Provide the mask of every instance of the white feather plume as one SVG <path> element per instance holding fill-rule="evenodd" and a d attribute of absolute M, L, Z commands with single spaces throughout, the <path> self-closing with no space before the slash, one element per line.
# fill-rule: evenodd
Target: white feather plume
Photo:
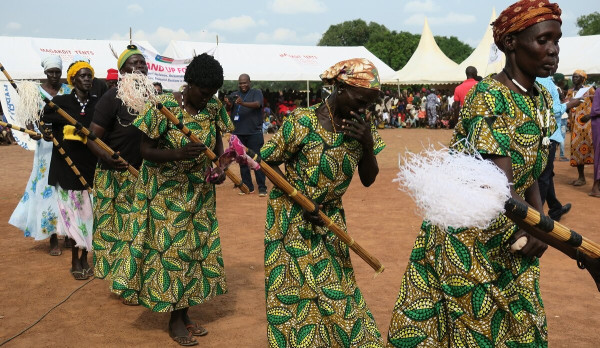
<path fill-rule="evenodd" d="M 38 82 L 30 81 L 22 81 L 18 83 L 19 101 L 15 109 L 15 120 L 19 125 L 24 127 L 31 123 L 35 124 L 41 117 L 43 110 L 43 102 L 40 93 Z"/>
<path fill-rule="evenodd" d="M 145 109 L 147 101 L 148 102 L 156 103 L 156 91 L 151 81 L 146 76 L 138 72 L 123 75 L 119 81 L 117 87 L 117 97 L 122 100 L 132 114 L 141 114 Z"/>
<path fill-rule="evenodd" d="M 458 228 L 474 227 L 482 229 L 487 228 L 504 210 L 504 203 L 510 196 L 510 187 L 506 176 L 503 171 L 492 162 L 484 159 L 477 153 L 473 155 L 444 148 L 437 150 L 431 146 L 418 154 L 407 152 L 404 157 L 400 156 L 399 163 L 400 171 L 393 181 L 399 183 L 400 189 L 406 191 L 413 198 L 421 215 L 433 224 L 445 229 L 449 227 Z"/>

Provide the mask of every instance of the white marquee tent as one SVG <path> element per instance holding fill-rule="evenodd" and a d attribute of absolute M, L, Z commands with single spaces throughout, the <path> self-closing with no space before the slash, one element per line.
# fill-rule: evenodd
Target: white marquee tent
<path fill-rule="evenodd" d="M 82 40 L 24 37 L 14 37 L 0 36 L 0 60 L 13 79 L 46 79 L 41 64 L 42 58 L 49 55 L 60 55 L 63 61 L 63 78 L 66 78 L 66 71 L 74 56 L 79 55 L 90 59 L 91 64 L 95 71 L 96 77 L 105 79 L 108 68 L 116 68 L 117 60 L 112 53 L 110 45 L 118 55 L 125 49 L 130 41 L 118 40 Z M 141 41 L 137 43 L 151 50 L 156 51 L 148 41 Z M 0 80 L 6 81 L 5 75 L 0 74 Z"/>
<path fill-rule="evenodd" d="M 393 81 L 387 82 L 402 84 L 417 84 L 428 83 L 433 84 L 452 83 L 456 82 L 456 73 L 458 65 L 444 54 L 438 46 L 430 29 L 426 18 L 418 47 L 405 66 L 395 74 Z"/>
<path fill-rule="evenodd" d="M 240 74 L 246 73 L 250 75 L 251 79 L 257 81 L 320 81 L 319 76 L 323 71 L 339 61 L 352 58 L 366 58 L 373 62 L 378 69 L 382 82 L 392 79 L 394 74 L 393 70 L 364 47 L 293 46 L 289 45 L 269 45 L 214 43 L 183 41 L 171 41 L 164 53 L 165 56 L 181 59 L 189 58 L 206 52 L 212 55 L 223 65 L 225 80 L 237 80 Z"/>

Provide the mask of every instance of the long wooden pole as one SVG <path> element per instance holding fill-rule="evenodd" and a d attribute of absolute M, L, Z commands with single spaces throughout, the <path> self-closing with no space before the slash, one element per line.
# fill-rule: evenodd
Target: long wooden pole
<path fill-rule="evenodd" d="M 181 123 L 177 117 L 175 117 L 171 111 L 162 105 L 162 103 L 158 103 L 154 106 L 171 122 L 185 135 L 193 142 L 197 143 L 201 142 L 198 137 L 189 130 L 186 126 Z M 242 183 L 241 179 L 228 168 L 225 169 L 225 173 L 234 183 L 235 187 L 241 188 L 239 189 L 246 194 L 250 192 L 247 186 Z M 211 149 L 207 148 L 204 152 L 207 157 L 213 162 L 218 165 L 218 158 L 214 152 Z"/>
<path fill-rule="evenodd" d="M 77 121 L 62 109 L 45 96 L 41 95 L 42 99 L 47 105 L 58 113 L 77 129 L 97 144 L 112 157 L 116 159 L 119 158 L 125 162 L 126 162 L 123 158 L 118 155 L 107 145 L 101 140 L 97 138 L 95 134 L 90 131 L 79 122 Z M 18 87 L 14 81 L 8 73 L 2 64 L 0 62 L 0 71 L 2 71 L 15 90 L 18 92 Z M 137 177 L 139 173 L 134 167 L 128 164 L 127 170 L 133 175 Z"/>
<path fill-rule="evenodd" d="M 260 161 L 260 169 L 276 186 L 282 190 L 305 210 L 318 214 L 320 218 L 324 221 L 325 227 L 331 231 L 342 241 L 376 271 L 376 274 L 383 272 L 385 268 L 380 261 L 369 253 L 351 237 L 331 220 L 314 202 L 298 191 L 278 173 L 265 162 L 260 160 L 260 157 L 250 149 L 246 148 L 246 153 L 256 161 Z"/>
<path fill-rule="evenodd" d="M 32 136 L 37 136 L 42 137 L 43 135 L 32 130 L 31 130 L 18 126 L 8 123 L 0 121 L 0 126 L 6 127 L 12 129 L 25 133 Z"/>
<path fill-rule="evenodd" d="M 579 250 L 589 256 L 596 259 L 600 258 L 600 245 L 582 236 L 576 232 L 542 214 L 525 204 L 510 198 L 505 204 L 505 215 L 518 224 L 524 224 L 530 226 L 547 233 L 558 240 L 567 244 Z"/>

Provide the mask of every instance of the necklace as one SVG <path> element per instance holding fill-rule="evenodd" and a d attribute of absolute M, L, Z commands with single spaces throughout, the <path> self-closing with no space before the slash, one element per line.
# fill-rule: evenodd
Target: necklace
<path fill-rule="evenodd" d="M 81 107 L 80 115 L 85 115 L 85 108 L 87 105 L 89 101 L 89 99 L 88 98 L 85 102 L 81 102 L 81 101 L 78 97 L 76 93 L 74 93 L 76 98 L 79 103 Z"/>
<path fill-rule="evenodd" d="M 539 95 L 543 98 L 546 105 L 545 116 L 540 112 L 541 104 L 539 109 L 537 106 L 537 104 L 535 101 L 535 97 L 531 97 L 534 102 L 534 105 L 536 109 L 539 121 L 542 128 L 542 145 L 545 147 L 549 147 L 550 143 L 550 138 L 549 140 L 548 134 L 550 123 L 550 109 L 549 109 L 544 96 L 540 88 L 535 84 L 534 85 Z"/>
<path fill-rule="evenodd" d="M 328 104 L 327 99 L 325 101 L 326 106 L 328 110 L 329 116 L 333 130 L 334 133 L 337 133 L 337 131 L 330 108 Z"/>
<path fill-rule="evenodd" d="M 503 71 L 506 75 L 513 83 L 516 86 L 523 92 L 527 94 L 528 92 L 528 90 L 524 87 L 510 75 L 506 69 L 503 69 Z"/>

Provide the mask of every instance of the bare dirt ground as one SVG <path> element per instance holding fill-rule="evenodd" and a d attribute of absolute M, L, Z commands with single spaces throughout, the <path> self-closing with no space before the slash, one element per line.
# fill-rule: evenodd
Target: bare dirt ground
<path fill-rule="evenodd" d="M 391 313 L 414 240 L 421 222 L 413 203 L 392 181 L 397 172 L 398 154 L 407 150 L 420 151 L 423 143 L 447 143 L 451 136 L 451 130 L 391 129 L 380 132 L 388 146 L 378 157 L 381 171 L 377 180 L 370 188 L 365 188 L 355 178 L 344 199 L 350 235 L 386 265 L 386 271 L 374 279 L 374 271 L 356 255 L 352 255 L 358 283 L 383 335 L 387 334 Z M 267 347 L 264 291 L 263 244 L 266 199 L 254 195 L 240 197 L 227 181 L 217 189 L 218 215 L 229 293 L 207 303 L 190 308 L 190 316 L 209 330 L 208 336 L 197 338 L 202 347 Z M 68 271 L 70 267 L 70 250 L 63 250 L 63 256 L 53 257 L 48 254 L 48 241 L 35 242 L 7 222 L 22 194 L 31 170 L 33 153 L 16 146 L 2 146 L 0 153 L 0 343 L 31 324 L 83 283 L 72 278 Z M 30 330 L 6 345 L 10 347 L 87 347 L 137 346 L 152 347 L 177 346 L 167 335 L 168 314 L 154 313 L 142 307 L 125 306 L 109 292 L 107 282 L 96 279 L 76 293 Z M 577 269 L 575 262 L 550 249 L 542 259 L 541 286 L 546 307 L 550 347 L 597 347 L 600 340 L 600 296 L 587 272 Z M 599 199 L 588 196 L 592 181 L 593 167 L 586 167 L 587 186 L 571 187 L 568 182 L 576 178 L 576 170 L 564 162 L 557 162 L 555 179 L 557 195 L 563 203 L 572 202 L 573 209 L 561 222 L 592 239 L 600 242 L 598 215 Z"/>

